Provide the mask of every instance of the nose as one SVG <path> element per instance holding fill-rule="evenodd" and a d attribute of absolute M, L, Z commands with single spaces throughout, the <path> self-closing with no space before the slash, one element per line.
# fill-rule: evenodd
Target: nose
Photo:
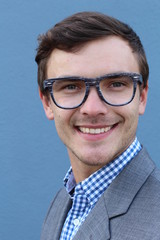
<path fill-rule="evenodd" d="M 86 100 L 82 105 L 80 108 L 80 112 L 83 114 L 86 114 L 91 116 L 95 116 L 101 114 L 103 115 L 107 113 L 108 111 L 108 107 L 106 103 L 101 99 L 100 98 L 95 87 L 90 87 L 90 89 L 89 94 Z"/>

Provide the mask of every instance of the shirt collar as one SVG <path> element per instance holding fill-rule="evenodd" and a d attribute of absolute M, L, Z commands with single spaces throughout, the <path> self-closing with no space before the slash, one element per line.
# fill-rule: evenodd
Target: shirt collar
<path fill-rule="evenodd" d="M 72 192 L 76 185 L 76 182 L 73 174 L 72 167 L 70 167 L 64 179 L 64 185 L 66 189 L 69 194 Z"/>

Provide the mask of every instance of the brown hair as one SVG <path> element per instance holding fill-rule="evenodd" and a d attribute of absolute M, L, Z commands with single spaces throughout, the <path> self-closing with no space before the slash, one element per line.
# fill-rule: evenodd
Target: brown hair
<path fill-rule="evenodd" d="M 94 12 L 81 12 L 73 15 L 65 19 L 57 24 L 52 28 L 45 33 L 47 34 L 43 34 L 38 37 L 39 45 L 37 49 L 37 54 L 35 60 L 38 65 L 38 82 L 41 92 L 45 94 L 43 87 L 43 81 L 47 78 L 46 73 L 46 69 L 48 60 L 52 52 L 55 48 L 70 52 L 76 51 L 81 47 L 87 42 L 97 39 L 103 38 L 109 36 L 118 36 L 127 41 L 129 45 L 136 54 L 139 65 L 140 72 L 143 78 L 143 87 L 145 87 L 147 83 L 149 74 L 149 69 L 144 49 L 140 39 L 130 26 L 114 18 L 100 13 Z"/>

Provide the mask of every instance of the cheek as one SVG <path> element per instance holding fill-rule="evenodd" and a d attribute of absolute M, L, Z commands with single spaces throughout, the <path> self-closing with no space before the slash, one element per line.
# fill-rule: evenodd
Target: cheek
<path fill-rule="evenodd" d="M 67 133 L 66 128 L 66 124 L 64 120 L 61 116 L 56 116 L 54 120 L 55 120 L 55 127 L 58 135 L 61 140 L 64 144 L 66 144 L 66 140 L 64 139 L 66 139 L 68 134 Z"/>
<path fill-rule="evenodd" d="M 138 122 L 138 115 L 137 110 L 132 112 L 130 108 L 127 109 L 126 108 L 124 112 L 123 110 L 123 116 L 121 115 L 123 119 L 123 121 L 120 126 L 119 131 L 119 137 L 118 143 L 120 147 L 121 145 L 123 150 L 124 149 L 132 143 L 136 135 L 136 133 Z"/>
<path fill-rule="evenodd" d="M 58 134 L 62 141 L 64 141 L 63 139 L 67 137 L 69 135 L 68 131 L 69 132 L 71 128 L 70 120 L 71 122 L 71 115 L 70 111 L 61 109 L 55 109 L 58 111 L 54 111 L 54 116 L 55 126 Z"/>
<path fill-rule="evenodd" d="M 137 111 L 131 114 L 130 115 L 128 119 L 128 126 L 129 124 L 128 128 L 133 132 L 134 135 L 135 133 L 137 128 L 139 115 Z"/>
<path fill-rule="evenodd" d="M 61 131 L 62 132 L 63 132 L 66 124 L 65 122 L 66 122 L 62 115 L 58 114 L 55 114 L 54 116 L 55 126 L 58 133 L 59 135 Z"/>
<path fill-rule="evenodd" d="M 138 123 L 139 115 L 139 107 L 138 103 L 133 102 L 133 103 L 130 104 L 125 106 L 120 110 L 122 110 L 120 114 L 123 119 L 124 123 L 124 127 L 125 126 L 123 130 L 124 130 L 126 135 L 129 134 L 130 134 L 134 135 L 136 131 Z"/>

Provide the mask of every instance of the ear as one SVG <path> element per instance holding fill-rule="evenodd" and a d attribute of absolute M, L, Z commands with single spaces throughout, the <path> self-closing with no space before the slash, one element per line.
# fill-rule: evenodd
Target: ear
<path fill-rule="evenodd" d="M 51 107 L 51 103 L 50 98 L 42 94 L 41 90 L 40 89 L 39 87 L 39 95 L 43 105 L 44 110 L 46 115 L 49 120 L 53 120 L 54 118 L 54 116 L 53 111 Z"/>
<path fill-rule="evenodd" d="M 140 90 L 140 98 L 139 102 L 140 100 L 139 109 L 139 115 L 143 115 L 145 111 L 147 101 L 148 89 L 148 81 L 146 87 Z"/>

